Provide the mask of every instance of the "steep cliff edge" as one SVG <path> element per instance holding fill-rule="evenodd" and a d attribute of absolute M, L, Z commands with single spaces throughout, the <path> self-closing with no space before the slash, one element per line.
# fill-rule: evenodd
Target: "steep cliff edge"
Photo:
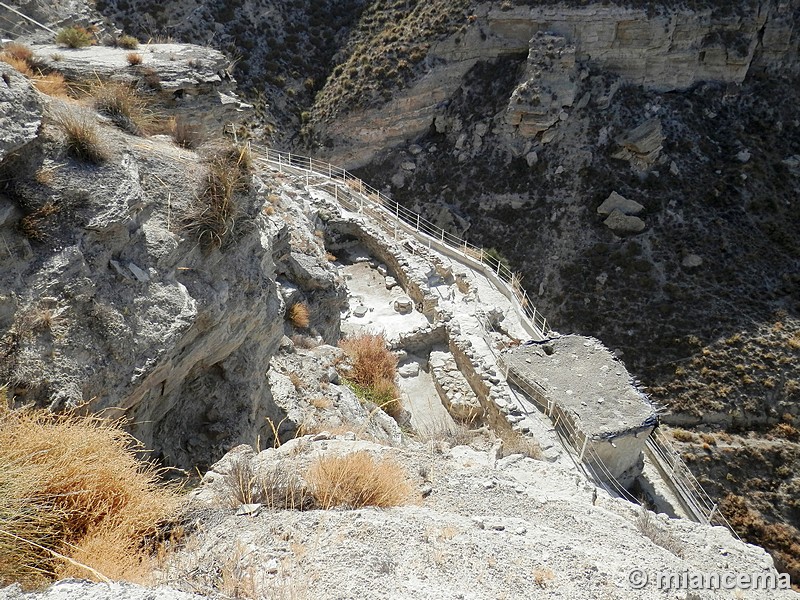
<path fill-rule="evenodd" d="M 682 90 L 702 81 L 741 83 L 748 74 L 788 74 L 797 72 L 796 4 L 765 2 L 731 10 L 697 9 L 661 6 L 654 12 L 640 8 L 595 3 L 578 7 L 562 4 L 511 7 L 506 3 L 484 3 L 467 7 L 456 4 L 439 8 L 439 18 L 460 16 L 461 25 L 451 34 L 421 30 L 411 43 L 421 57 L 409 64 L 410 73 L 394 94 L 375 94 L 371 81 L 390 89 L 395 85 L 390 74 L 361 64 L 361 53 L 392 51 L 381 29 L 373 32 L 372 44 L 353 47 L 346 61 L 352 73 L 333 73 L 315 100 L 307 133 L 318 147 L 316 151 L 350 167 L 366 164 L 378 151 L 416 137 L 427 131 L 462 84 L 465 74 L 478 62 L 504 56 L 528 56 L 533 68 L 520 79 L 519 86 L 539 86 L 528 112 L 549 116 L 548 126 L 512 132 L 528 138 L 553 125 L 577 102 L 577 85 L 592 71 L 617 75 L 623 83 L 658 91 Z M 519 111 L 522 100 L 516 96 L 508 111 Z M 569 60 L 563 64 L 564 44 L 569 45 Z M 508 122 L 516 127 L 520 118 Z M 404 58 L 394 68 L 403 68 Z M 551 71 L 559 61 L 558 73 Z"/>
<path fill-rule="evenodd" d="M 3 186 L 0 197 L 0 380 L 9 383 L 14 402 L 126 418 L 128 428 L 165 464 L 187 468 L 209 464 L 238 442 L 273 444 L 275 436 L 290 436 L 302 425 L 305 405 L 283 389 L 279 374 L 269 374 L 276 356 L 293 352 L 293 328 L 284 317 L 289 304 L 303 302 L 314 316 L 301 332 L 318 344 L 339 340 L 339 309 L 346 290 L 329 263 L 311 222 L 275 180 L 258 176 L 247 146 L 235 146 L 220 135 L 231 114 L 218 101 L 223 79 L 193 67 L 195 59 L 207 67 L 222 56 L 213 50 L 172 45 L 163 56 L 168 67 L 158 71 L 162 90 L 181 89 L 185 105 L 202 106 L 211 141 L 194 151 L 180 147 L 167 135 L 145 135 L 165 128 L 166 114 L 135 116 L 145 120 L 148 131 L 123 117 L 122 108 L 149 102 L 150 110 L 165 110 L 157 93 L 136 88 L 137 79 L 122 84 L 102 80 L 91 64 L 110 65 L 108 75 L 117 75 L 112 63 L 120 58 L 116 48 L 64 51 L 62 62 L 73 85 L 96 93 L 79 102 L 70 97 L 53 98 L 37 91 L 25 77 L 1 61 L 4 139 L 0 155 Z M 343 401 L 351 421 L 366 420 L 366 413 L 348 390 Z M 305 361 L 329 366 L 335 357 L 313 352 Z M 97 94 L 118 93 L 116 109 L 100 102 Z M 33 56 L 51 57 L 52 47 L 33 46 Z M 158 67 L 158 49 L 146 56 L 151 67 Z M 193 58 L 175 62 L 166 55 Z"/>

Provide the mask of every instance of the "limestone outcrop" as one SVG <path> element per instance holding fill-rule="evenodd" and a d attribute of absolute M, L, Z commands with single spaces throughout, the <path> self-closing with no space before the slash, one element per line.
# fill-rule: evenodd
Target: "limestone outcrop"
<path fill-rule="evenodd" d="M 130 50 L 106 46 L 93 46 L 85 48 L 71 49 L 46 44 L 33 46 L 35 59 L 47 68 L 61 72 L 70 80 L 79 81 L 96 78 L 135 84 L 147 90 L 161 111 L 188 118 L 194 126 L 203 128 L 211 134 L 220 134 L 226 125 L 240 121 L 251 114 L 253 107 L 239 98 L 236 92 L 236 83 L 229 71 L 231 61 L 219 50 L 187 44 L 155 43 L 141 46 L 137 51 L 143 61 L 137 65 L 128 64 Z"/>
<path fill-rule="evenodd" d="M 27 144 L 36 137 L 42 116 L 42 108 L 39 97 L 27 79 L 14 69 L 4 63 L 0 63 L 0 130 L 3 134 L 0 138 L 0 162 L 11 153 Z"/>
<path fill-rule="evenodd" d="M 642 9 L 626 8 L 606 3 L 593 3 L 580 7 L 556 5 L 511 8 L 488 2 L 475 8 L 470 27 L 456 35 L 430 45 L 427 64 L 431 66 L 381 107 L 348 111 L 346 106 L 332 122 L 313 122 L 315 139 L 323 143 L 317 153 L 349 167 L 363 166 L 374 156 L 375 148 L 387 148 L 422 135 L 435 121 L 437 131 L 443 129 L 438 119 L 468 72 L 478 61 L 490 61 L 500 56 L 528 55 L 528 64 L 510 97 L 504 120 L 511 133 L 517 133 L 524 139 L 543 134 L 544 143 L 550 140 L 557 125 L 568 119 L 571 107 L 591 102 L 605 106 L 611 98 L 589 92 L 578 96 L 578 83 L 592 73 L 607 73 L 619 78 L 619 82 L 659 91 L 682 90 L 702 81 L 741 83 L 750 72 L 796 72 L 800 64 L 796 59 L 798 43 L 789 5 L 771 1 L 758 8 L 726 11 L 679 9 L 652 14 Z M 660 128 L 654 121 L 621 142 L 634 161 L 647 168 L 658 155 Z"/>

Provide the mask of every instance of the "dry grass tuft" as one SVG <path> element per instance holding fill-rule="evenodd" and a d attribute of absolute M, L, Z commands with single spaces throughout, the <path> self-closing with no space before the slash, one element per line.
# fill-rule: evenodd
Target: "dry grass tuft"
<path fill-rule="evenodd" d="M 105 81 L 98 81 L 90 90 L 94 107 L 101 113 L 107 116 L 121 129 L 135 135 L 146 135 L 152 124 L 153 119 L 152 114 L 148 109 L 146 101 L 130 86 L 122 83 Z"/>
<path fill-rule="evenodd" d="M 17 60 L 30 64 L 34 61 L 34 57 L 32 49 L 23 44 L 13 42 L 5 45 L 2 49 L 3 54 L 10 56 Z"/>
<path fill-rule="evenodd" d="M 526 457 L 532 458 L 538 460 L 542 459 L 542 450 L 538 443 L 533 439 L 513 429 L 503 430 L 497 431 L 502 443 L 501 453 L 503 458 L 515 454 L 521 454 Z"/>
<path fill-rule="evenodd" d="M 224 480 L 229 492 L 231 505 L 235 508 L 243 504 L 259 503 L 272 510 L 308 510 L 315 507 L 314 499 L 302 480 L 294 471 L 283 469 L 274 468 L 255 474 L 249 460 L 240 460 L 234 462 Z"/>
<path fill-rule="evenodd" d="M 64 76 L 59 73 L 54 72 L 44 75 L 34 76 L 32 80 L 34 87 L 40 92 L 52 97 L 61 98 L 68 98 L 70 95 L 70 91 Z"/>
<path fill-rule="evenodd" d="M 73 49 L 87 47 L 96 43 L 94 35 L 88 30 L 80 26 L 69 26 L 58 31 L 55 37 L 55 42 L 60 45 Z"/>
<path fill-rule="evenodd" d="M 308 328 L 310 321 L 310 311 L 308 305 L 304 302 L 296 302 L 290 306 L 287 312 L 287 316 L 289 320 L 295 328 L 303 329 Z"/>
<path fill-rule="evenodd" d="M 65 147 L 68 153 L 77 159 L 96 164 L 101 164 L 110 158 L 110 152 L 101 138 L 99 130 L 93 116 L 83 110 L 71 107 L 63 106 L 53 114 L 53 121 L 62 131 L 65 137 Z"/>
<path fill-rule="evenodd" d="M 222 248 L 233 239 L 241 212 L 236 195 L 249 192 L 251 181 L 252 159 L 249 147 L 231 145 L 217 148 L 206 160 L 207 170 L 197 199 L 193 208 L 184 220 L 185 228 L 196 236 L 206 252 L 216 248 Z"/>
<path fill-rule="evenodd" d="M 126 56 L 127 63 L 131 66 L 137 66 L 143 63 L 143 57 L 141 53 L 133 52 L 129 52 Z"/>
<path fill-rule="evenodd" d="M 396 383 L 397 357 L 387 348 L 385 336 L 376 334 L 364 334 L 359 336 L 342 340 L 339 345 L 345 352 L 349 360 L 349 370 L 346 371 L 345 376 L 350 386 L 359 398 L 372 402 L 380 407 L 391 416 L 396 419 L 402 414 L 403 408 L 399 398 L 400 394 Z"/>
<path fill-rule="evenodd" d="M 318 459 L 311 465 L 306 478 L 317 503 L 321 508 L 328 509 L 339 506 L 353 508 L 372 506 L 384 508 L 408 504 L 417 500 L 419 495 L 404 468 L 392 459 L 376 459 L 367 452 L 362 451 L 340 456 L 325 456 Z"/>
<path fill-rule="evenodd" d="M 30 65 L 27 61 L 16 57 L 3 51 L 4 52 L 0 52 L 0 61 L 4 62 L 28 78 L 33 78 L 34 73 Z"/>
<path fill-rule="evenodd" d="M 31 49 L 21 44 L 12 43 L 6 45 L 0 53 L 0 61 L 7 63 L 26 77 L 31 80 L 38 91 L 53 97 L 68 97 L 69 91 L 64 76 L 56 72 L 44 73 L 41 66 L 37 64 Z"/>
<path fill-rule="evenodd" d="M 79 576 L 93 579 L 131 577 L 149 559 L 145 540 L 156 535 L 162 523 L 174 516 L 178 508 L 178 495 L 159 484 L 158 473 L 153 466 L 136 459 L 134 452 L 140 449 L 134 439 L 114 423 L 94 417 L 58 416 L 42 411 L 9 411 L 3 402 L 0 411 L 0 556 L 0 583 L 20 581 L 30 585 L 40 583 L 51 577 Z"/>
<path fill-rule="evenodd" d="M 171 128 L 171 134 L 174 142 L 181 147 L 188 149 L 196 149 L 204 142 L 205 136 L 204 129 L 200 123 L 191 123 L 188 119 L 179 116 L 173 120 Z"/>

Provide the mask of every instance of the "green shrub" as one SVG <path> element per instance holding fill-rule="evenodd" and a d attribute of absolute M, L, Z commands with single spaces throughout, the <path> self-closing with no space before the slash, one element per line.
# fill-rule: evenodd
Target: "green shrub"
<path fill-rule="evenodd" d="M 80 48 L 87 47 L 95 43 L 95 38 L 87 29 L 80 26 L 71 26 L 59 30 L 55 38 L 56 43 L 71 48 Z"/>

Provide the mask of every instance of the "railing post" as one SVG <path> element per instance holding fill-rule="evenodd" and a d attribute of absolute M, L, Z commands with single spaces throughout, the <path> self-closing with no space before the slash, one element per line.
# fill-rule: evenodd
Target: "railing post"
<path fill-rule="evenodd" d="M 415 229 L 418 233 L 420 230 L 420 216 L 421 215 L 417 214 L 416 221 L 416 225 Z"/>
<path fill-rule="evenodd" d="M 395 217 L 399 219 L 399 203 L 397 200 L 395 203 Z"/>
<path fill-rule="evenodd" d="M 588 436 L 585 435 L 584 438 L 584 443 L 583 443 L 578 462 L 583 462 L 584 457 L 585 453 L 588 443 Z"/>
<path fill-rule="evenodd" d="M 500 273 L 501 263 L 499 259 L 498 259 L 496 271 L 496 273 L 498 276 L 499 278 Z"/>
<path fill-rule="evenodd" d="M 279 173 L 283 174 L 282 167 L 282 162 L 281 155 L 278 155 L 278 161 Z"/>
<path fill-rule="evenodd" d="M 444 229 L 441 229 L 441 242 L 444 243 L 444 239 L 445 233 Z"/>
<path fill-rule="evenodd" d="M 332 179 L 332 166 L 329 162 L 328 164 L 329 175 L 328 173 L 329 180 L 330 179 Z"/>
<path fill-rule="evenodd" d="M 483 263 L 483 255 L 484 251 L 482 246 L 479 250 L 480 250 L 479 255 L 479 262 Z"/>
<path fill-rule="evenodd" d="M 359 213 L 363 213 L 363 208 L 364 200 L 363 195 L 359 195 Z"/>

